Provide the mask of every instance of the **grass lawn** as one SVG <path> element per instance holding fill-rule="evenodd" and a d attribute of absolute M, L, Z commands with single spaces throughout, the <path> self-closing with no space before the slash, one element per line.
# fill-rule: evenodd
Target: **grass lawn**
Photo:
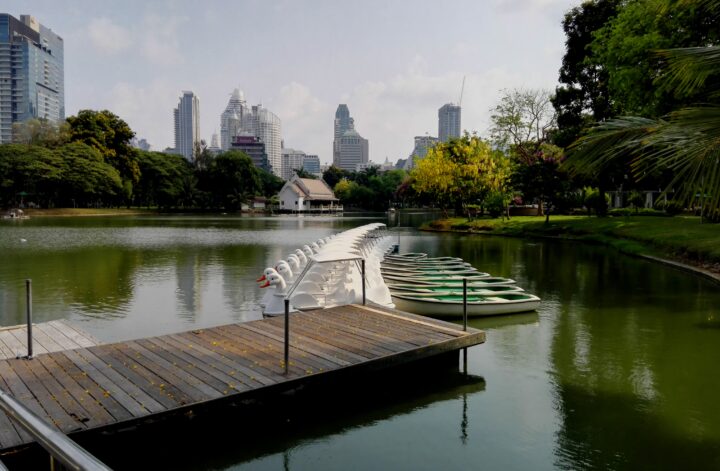
<path fill-rule="evenodd" d="M 54 208 L 52 209 L 24 209 L 25 214 L 32 217 L 53 216 L 51 217 L 60 216 L 119 216 L 128 215 L 151 214 L 157 213 L 156 209 L 134 208 Z"/>
<path fill-rule="evenodd" d="M 435 231 L 453 231 L 526 237 L 539 236 L 548 236 L 583 240 L 612 246 L 624 252 L 634 254 L 642 254 L 675 259 L 696 264 L 709 264 L 711 269 L 720 270 L 720 224 L 701 224 L 699 217 L 687 216 L 664 217 L 652 216 L 624 216 L 603 218 L 584 216 L 550 216 L 550 223 L 546 225 L 544 216 L 517 216 L 508 221 L 500 219 L 478 219 L 471 221 L 465 218 L 453 218 L 434 221 L 427 224 L 421 229 Z"/>

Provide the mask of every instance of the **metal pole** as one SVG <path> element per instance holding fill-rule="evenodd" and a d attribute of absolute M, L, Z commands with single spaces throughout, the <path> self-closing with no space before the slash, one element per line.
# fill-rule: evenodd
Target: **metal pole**
<path fill-rule="evenodd" d="M 467 278 L 463 278 L 463 330 L 467 332 Z"/>
<path fill-rule="evenodd" d="M 366 303 L 366 276 L 365 263 L 365 259 L 362 259 L 361 262 L 362 285 L 362 304 L 365 305 Z"/>
<path fill-rule="evenodd" d="M 32 326 L 32 279 L 26 279 L 26 292 L 27 326 L 27 358 L 30 359 L 33 357 L 33 349 Z"/>
<path fill-rule="evenodd" d="M 284 374 L 287 375 L 289 370 L 289 303 L 289 299 L 285 299 L 284 302 L 285 324 L 284 339 Z"/>

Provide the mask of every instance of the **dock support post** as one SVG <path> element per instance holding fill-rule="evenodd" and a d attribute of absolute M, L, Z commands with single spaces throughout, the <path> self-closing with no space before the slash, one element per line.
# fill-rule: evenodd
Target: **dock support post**
<path fill-rule="evenodd" d="M 463 330 L 467 332 L 467 278 L 463 278 Z"/>
<path fill-rule="evenodd" d="M 366 305 L 366 276 L 365 259 L 362 259 L 361 262 L 362 287 L 362 305 Z"/>
<path fill-rule="evenodd" d="M 289 299 L 285 299 L 284 302 L 285 327 L 284 332 L 284 374 L 287 375 L 289 370 Z"/>
<path fill-rule="evenodd" d="M 26 297 L 27 337 L 27 358 L 30 359 L 33 357 L 33 349 L 32 326 L 32 279 L 26 279 Z"/>

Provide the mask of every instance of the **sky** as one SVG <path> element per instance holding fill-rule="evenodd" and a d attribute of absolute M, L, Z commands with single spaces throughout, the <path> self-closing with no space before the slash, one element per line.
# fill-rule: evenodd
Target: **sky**
<path fill-rule="evenodd" d="M 555 89 L 565 41 L 561 23 L 564 14 L 581 0 L 232 0 L 123 0 L 4 0 L 4 12 L 14 15 L 29 14 L 64 38 L 66 116 L 84 109 L 109 109 L 126 121 L 140 138 L 146 138 L 154 151 L 173 146 L 173 112 L 184 89 L 192 91 L 200 98 L 200 137 L 210 142 L 211 134 L 220 132 L 220 117 L 234 88 L 242 90 L 249 105 L 262 104 L 281 119 L 284 145 L 318 155 L 323 163 L 332 161 L 333 117 L 338 104 L 347 103 L 357 131 L 369 141 L 370 160 L 380 163 L 405 158 L 412 152 L 414 136 L 438 134 L 438 110 L 444 103 L 460 101 L 462 82 L 462 129 L 486 136 L 492 108 L 498 103 L 503 89 Z"/>

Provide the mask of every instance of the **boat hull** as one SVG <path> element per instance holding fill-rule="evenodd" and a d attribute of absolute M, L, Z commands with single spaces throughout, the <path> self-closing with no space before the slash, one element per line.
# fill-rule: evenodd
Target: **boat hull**
<path fill-rule="evenodd" d="M 436 298 L 423 298 L 392 294 L 393 301 L 397 309 L 417 314 L 440 318 L 457 318 L 463 316 L 463 303 L 443 301 Z M 512 301 L 505 300 L 501 301 L 467 302 L 467 317 L 479 317 L 509 314 L 532 311 L 538 309 L 541 299 L 529 294 L 527 299 Z"/>

